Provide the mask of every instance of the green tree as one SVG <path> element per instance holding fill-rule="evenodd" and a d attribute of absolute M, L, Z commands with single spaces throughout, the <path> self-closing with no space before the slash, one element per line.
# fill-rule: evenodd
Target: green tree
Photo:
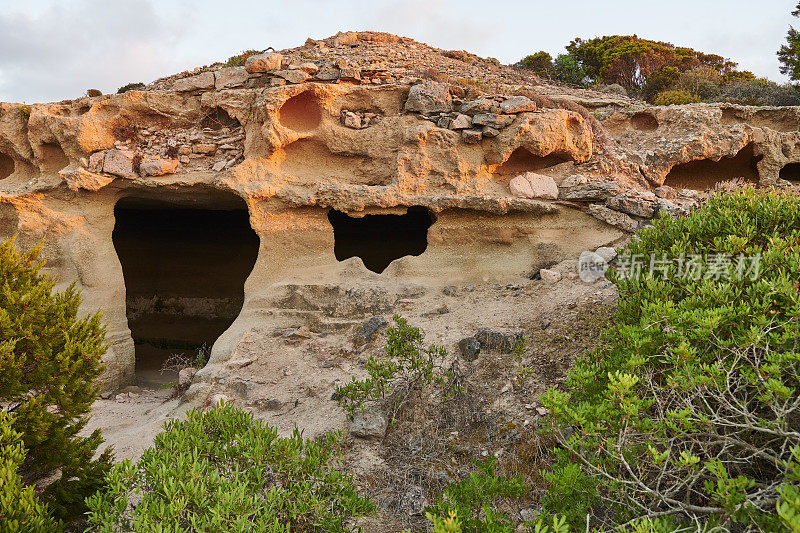
<path fill-rule="evenodd" d="M 572 54 L 562 54 L 557 57 L 553 63 L 553 71 L 556 78 L 562 82 L 577 85 L 583 85 L 586 77 L 584 69 L 580 62 Z"/>
<path fill-rule="evenodd" d="M 46 505 L 41 504 L 35 494 L 34 487 L 24 485 L 17 471 L 25 459 L 25 451 L 22 441 L 22 435 L 15 431 L 12 426 L 15 417 L 0 410 L 0 531 L 11 533 L 26 531 L 36 533 L 50 533 L 63 529 L 62 524 L 52 518 Z"/>
<path fill-rule="evenodd" d="M 89 410 L 98 392 L 97 380 L 102 370 L 101 358 L 107 348 L 104 341 L 105 329 L 98 313 L 79 318 L 80 295 L 73 284 L 61 292 L 54 292 L 55 281 L 40 273 L 44 262 L 38 260 L 41 245 L 26 253 L 19 252 L 13 238 L 0 242 L 0 401 L 4 411 L 14 415 L 12 429 L 21 435 L 23 445 L 28 451 L 18 468 L 25 485 L 47 484 L 41 496 L 57 518 L 68 522 L 82 516 L 85 510 L 83 499 L 103 485 L 103 478 L 111 463 L 111 453 L 108 449 L 96 459 L 91 459 L 102 440 L 98 430 L 85 437 L 77 435 L 87 424 Z"/>
<path fill-rule="evenodd" d="M 519 66 L 524 69 L 529 70 L 540 76 L 550 76 L 553 68 L 553 61 L 551 55 L 543 50 L 527 56 L 520 61 Z"/>
<path fill-rule="evenodd" d="M 781 64 L 780 68 L 780 72 L 787 75 L 793 80 L 800 80 L 800 33 L 790 26 L 787 35 L 787 44 L 781 46 L 777 54 Z M 791 14 L 796 17 L 800 17 L 800 3 L 798 3 L 795 10 Z"/>

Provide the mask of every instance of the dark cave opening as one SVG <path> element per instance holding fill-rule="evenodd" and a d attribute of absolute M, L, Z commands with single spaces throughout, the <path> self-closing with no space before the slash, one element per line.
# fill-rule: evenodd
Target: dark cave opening
<path fill-rule="evenodd" d="M 369 214 L 359 218 L 351 217 L 341 211 L 331 210 L 328 214 L 328 219 L 333 227 L 335 240 L 334 251 L 337 260 L 342 261 L 351 257 L 360 257 L 367 269 L 381 274 L 392 261 L 407 255 L 419 256 L 427 249 L 427 232 L 435 220 L 431 213 L 424 207 L 409 207 L 406 214 L 399 215 L 393 214 L 379 215 Z"/>
<path fill-rule="evenodd" d="M 177 380 L 177 370 L 160 371 L 178 358 L 193 360 L 199 350 L 211 347 L 215 341 L 233 322 L 241 310 L 244 299 L 244 283 L 253 268 L 258 254 L 259 240 L 249 223 L 248 212 L 243 202 L 241 209 L 226 205 L 220 209 L 200 209 L 126 197 L 115 205 L 115 226 L 112 237 L 122 267 L 126 290 L 126 307 L 128 323 L 135 344 L 137 384 L 144 387 L 154 387 Z"/>
<path fill-rule="evenodd" d="M 800 163 L 796 162 L 792 162 L 787 164 L 780 169 L 779 176 L 780 178 L 791 182 L 800 183 Z"/>

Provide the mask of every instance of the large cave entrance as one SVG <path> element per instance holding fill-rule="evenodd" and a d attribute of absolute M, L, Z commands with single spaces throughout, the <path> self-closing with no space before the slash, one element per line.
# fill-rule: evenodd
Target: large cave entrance
<path fill-rule="evenodd" d="M 333 228 L 335 241 L 334 252 L 337 260 L 342 261 L 351 257 L 360 257 L 366 268 L 377 273 L 383 272 L 392 261 L 407 255 L 419 256 L 427 249 L 427 232 L 434 220 L 430 212 L 422 207 L 409 207 L 406 214 L 366 215 L 360 218 L 351 217 L 344 213 L 336 210 L 331 210 L 327 216 Z"/>
<path fill-rule="evenodd" d="M 734 156 L 723 157 L 719 160 L 703 159 L 677 165 L 672 168 L 666 177 L 664 184 L 680 189 L 709 190 L 719 183 L 736 178 L 740 178 L 748 182 L 756 183 L 760 180 L 757 165 L 764 155 L 755 155 L 755 147 L 753 143 L 749 143 Z"/>
<path fill-rule="evenodd" d="M 222 202 L 197 207 L 165 203 L 151 199 L 125 198 L 118 202 L 115 209 L 114 245 L 122 266 L 126 289 L 127 318 L 135 346 L 137 383 L 144 387 L 156 387 L 177 379 L 176 359 L 193 360 L 200 350 L 209 349 L 216 339 L 230 326 L 241 310 L 244 297 L 244 282 L 254 266 L 259 247 L 259 239 L 250 226 L 246 205 L 239 198 L 227 198 Z"/>

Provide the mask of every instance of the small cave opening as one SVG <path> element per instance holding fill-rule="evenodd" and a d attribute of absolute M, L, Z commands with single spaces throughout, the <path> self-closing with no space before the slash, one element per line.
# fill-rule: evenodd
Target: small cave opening
<path fill-rule="evenodd" d="M 683 188 L 703 191 L 713 188 L 716 184 L 736 178 L 740 178 L 752 183 L 757 183 L 759 179 L 757 164 L 764 156 L 754 154 L 754 143 L 749 143 L 734 156 L 723 157 L 718 161 L 704 159 L 681 164 L 674 166 L 667 175 L 664 184 L 679 189 Z"/>
<path fill-rule="evenodd" d="M 519 147 L 512 152 L 511 155 L 492 173 L 496 176 L 510 179 L 520 174 L 528 172 L 535 172 L 570 161 L 571 159 L 556 153 L 552 153 L 545 156 L 539 156 L 532 153 L 525 148 Z"/>
<path fill-rule="evenodd" d="M 9 156 L 0 152 L 0 180 L 10 177 L 14 172 L 15 168 L 15 164 L 13 159 Z"/>
<path fill-rule="evenodd" d="M 176 380 L 181 361 L 193 361 L 200 350 L 208 350 L 240 313 L 244 300 L 244 284 L 255 263 L 259 248 L 259 238 L 250 226 L 248 210 L 244 202 L 237 198 L 217 205 L 189 206 L 150 199 L 122 198 L 115 206 L 115 224 L 112 239 L 122 267 L 126 292 L 126 312 L 135 347 L 137 385 L 151 389 Z"/>
<path fill-rule="evenodd" d="M 69 165 L 69 159 L 59 144 L 55 143 L 45 143 L 40 146 L 41 162 L 41 171 L 48 174 L 56 174 Z"/>
<path fill-rule="evenodd" d="M 352 257 L 360 257 L 367 269 L 381 274 L 393 261 L 407 255 L 420 256 L 427 248 L 427 231 L 435 221 L 434 217 L 425 207 L 409 207 L 405 214 L 369 214 L 357 219 L 337 210 L 329 211 L 328 218 L 333 228 L 335 242 L 334 251 L 337 261 L 343 261 Z"/>
<path fill-rule="evenodd" d="M 794 183 L 800 184 L 800 162 L 793 162 L 787 164 L 780 169 L 779 176 L 780 178 Z"/>
<path fill-rule="evenodd" d="M 655 131 L 660 127 L 657 119 L 653 114 L 645 112 L 636 112 L 630 118 L 630 122 L 634 129 L 638 131 Z"/>
<path fill-rule="evenodd" d="M 224 128 L 233 129 L 237 128 L 241 126 L 240 122 L 235 118 L 230 116 L 227 111 L 220 107 L 214 107 L 204 111 L 204 115 L 200 123 L 201 127 L 205 128 L 209 128 L 213 130 L 220 130 Z"/>
<path fill-rule="evenodd" d="M 281 107 L 278 112 L 278 119 L 281 124 L 286 127 L 296 131 L 309 131 L 318 127 L 322 118 L 322 111 L 317 97 L 312 91 L 308 90 L 288 99 Z"/>

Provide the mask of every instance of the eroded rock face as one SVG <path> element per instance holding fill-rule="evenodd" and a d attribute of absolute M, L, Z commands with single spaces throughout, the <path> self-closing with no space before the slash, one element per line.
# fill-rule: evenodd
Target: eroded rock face
<path fill-rule="evenodd" d="M 136 353 L 128 324 L 124 270 L 112 241 L 117 201 L 127 198 L 144 210 L 155 205 L 179 209 L 244 210 L 260 242 L 257 259 L 243 288 L 243 306 L 234 322 L 214 343 L 210 364 L 195 376 L 190 396 L 198 403 L 208 402 L 214 381 L 251 331 L 356 331 L 373 316 L 390 315 L 402 301 L 452 284 L 508 283 L 563 259 L 616 241 L 664 209 L 677 213 L 693 204 L 691 161 L 723 161 L 718 177 L 750 168 L 749 178 L 775 184 L 786 164 L 800 162 L 800 117 L 797 110 L 713 105 L 628 110 L 632 102 L 615 95 L 560 89 L 566 99 L 596 111 L 611 141 L 602 145 L 597 128 L 580 106 L 543 106 L 514 88 L 533 81 L 507 67 L 487 66 L 466 54 L 464 62 L 404 38 L 377 39 L 374 34 L 352 32 L 296 49 L 251 56 L 244 67 L 223 67 L 159 80 L 142 91 L 31 106 L 29 115 L 19 104 L 0 105 L 0 237 L 19 233 L 21 247 L 43 240 L 49 272 L 65 283 L 77 279 L 83 291 L 85 313 L 101 308 L 110 324 L 105 387 L 113 389 L 133 381 Z M 367 270 L 359 257 L 336 261 L 331 208 L 357 217 L 404 214 L 410 207 L 425 209 L 432 216 L 424 252 L 395 259 L 381 275 Z M 477 77 L 482 71 L 501 87 L 495 95 L 439 81 L 424 81 L 390 60 L 396 48 L 435 61 L 442 71 Z M 378 237 L 383 246 L 403 237 L 400 232 Z M 548 263 L 541 251 L 553 248 L 559 259 Z M 556 88 L 537 86 L 542 96 L 554 96 Z"/>

